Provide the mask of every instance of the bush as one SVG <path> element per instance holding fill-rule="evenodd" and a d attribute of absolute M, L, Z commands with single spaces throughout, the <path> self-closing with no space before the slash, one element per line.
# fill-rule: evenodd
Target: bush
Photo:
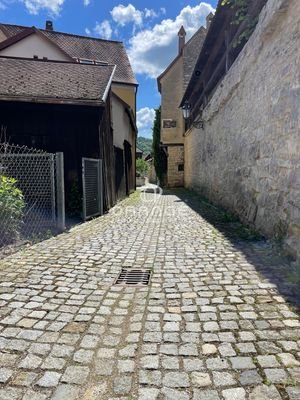
<path fill-rule="evenodd" d="M 16 181 L 15 179 L 3 176 L 0 175 L 0 245 L 9 243 L 13 241 L 19 237 L 20 228 L 23 220 L 23 212 L 25 205 L 24 198 L 21 190 L 16 187 Z"/>
<path fill-rule="evenodd" d="M 136 176 L 139 177 L 145 177 L 148 173 L 149 166 L 147 162 L 143 159 L 137 159 L 136 162 Z"/>

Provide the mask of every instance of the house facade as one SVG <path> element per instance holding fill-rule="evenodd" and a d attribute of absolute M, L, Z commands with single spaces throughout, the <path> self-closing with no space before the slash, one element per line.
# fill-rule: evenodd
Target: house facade
<path fill-rule="evenodd" d="M 185 122 L 179 105 L 183 96 L 194 68 L 196 60 L 203 43 L 206 33 L 206 29 L 202 26 L 186 44 L 185 40 L 186 34 L 183 25 L 178 33 L 178 55 L 161 75 L 157 78 L 158 88 L 161 95 L 161 143 L 167 156 L 167 163 L 166 182 L 167 186 L 172 187 L 184 186 L 184 142 Z M 211 17 L 210 14 L 208 21 Z"/>
<path fill-rule="evenodd" d="M 75 65 L 83 70 L 88 67 L 92 70 L 103 69 L 113 66 L 114 70 L 108 83 L 106 93 L 107 99 L 105 103 L 104 114 L 98 110 L 98 119 L 105 114 L 105 121 L 106 131 L 100 143 L 98 154 L 102 157 L 111 159 L 105 168 L 107 174 L 106 178 L 112 188 L 107 187 L 106 208 L 110 208 L 116 201 L 135 189 L 135 152 L 137 131 L 136 126 L 136 104 L 137 84 L 125 49 L 122 42 L 104 40 L 54 31 L 52 23 L 47 20 L 46 29 L 31 28 L 17 25 L 0 24 L 0 57 L 4 59 L 20 59 L 24 63 L 30 59 L 38 62 L 41 69 L 43 63 L 57 65 L 67 64 Z M 7 121 L 1 120 L 0 124 L 6 123 L 8 137 L 13 137 L 16 143 L 22 140 L 20 134 L 16 135 L 12 130 L 13 123 L 7 124 Z M 27 146 L 44 146 L 39 142 L 33 137 L 27 137 Z M 70 115 L 70 127 L 77 118 L 75 109 Z M 66 178 L 67 182 L 73 179 L 74 174 L 67 168 Z M 82 134 L 82 142 L 89 140 L 84 128 Z M 124 182 L 124 190 L 119 190 L 119 182 Z M 86 126 L 90 127 L 90 121 L 86 115 Z M 76 98 L 76 85 L 73 86 L 74 94 Z M 63 77 L 60 82 L 63 89 L 64 81 Z M 49 87 L 45 85 L 45 93 Z M 82 75 L 83 80 L 88 79 Z M 44 94 L 39 93 L 38 98 Z M 109 149 L 110 140 L 112 143 Z M 106 154 L 109 150 L 110 155 Z"/>

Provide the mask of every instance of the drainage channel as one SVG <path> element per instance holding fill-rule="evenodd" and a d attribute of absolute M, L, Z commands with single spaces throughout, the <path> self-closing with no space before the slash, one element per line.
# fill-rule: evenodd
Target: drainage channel
<path fill-rule="evenodd" d="M 115 281 L 113 285 L 132 286 L 145 286 L 149 285 L 151 277 L 151 270 L 149 269 L 122 269 L 119 275 Z"/>

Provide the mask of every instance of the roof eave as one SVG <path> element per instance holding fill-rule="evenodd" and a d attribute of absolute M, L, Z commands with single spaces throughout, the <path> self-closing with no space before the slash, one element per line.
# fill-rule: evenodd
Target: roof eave
<path fill-rule="evenodd" d="M 46 104 L 53 104 L 72 105 L 76 105 L 96 107 L 105 107 L 105 103 L 101 100 L 85 99 L 87 100 L 81 99 L 72 99 L 44 97 L 26 96 L 11 96 L 2 94 L 0 97 L 0 101 L 13 102 L 39 103 Z"/>
<path fill-rule="evenodd" d="M 112 82 L 116 69 L 116 64 L 113 68 L 111 75 L 107 84 L 106 88 L 102 97 L 102 101 L 106 103 L 107 97 L 111 88 Z"/>

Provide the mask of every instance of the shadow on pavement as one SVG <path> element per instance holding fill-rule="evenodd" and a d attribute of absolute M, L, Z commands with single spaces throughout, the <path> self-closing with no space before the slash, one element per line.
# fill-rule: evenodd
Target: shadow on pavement
<path fill-rule="evenodd" d="M 168 191 L 164 190 L 164 195 L 171 194 L 175 195 L 179 198 L 175 202 L 183 202 L 192 209 L 224 235 L 237 250 L 243 253 L 249 263 L 255 266 L 256 270 L 266 278 L 270 282 L 276 285 L 279 292 L 284 298 L 300 311 L 300 267 L 296 267 L 289 259 L 280 252 L 280 247 L 276 244 L 264 238 L 251 228 L 247 227 L 240 222 L 237 217 L 227 212 L 223 209 L 215 206 L 195 192 L 181 188 Z"/>

